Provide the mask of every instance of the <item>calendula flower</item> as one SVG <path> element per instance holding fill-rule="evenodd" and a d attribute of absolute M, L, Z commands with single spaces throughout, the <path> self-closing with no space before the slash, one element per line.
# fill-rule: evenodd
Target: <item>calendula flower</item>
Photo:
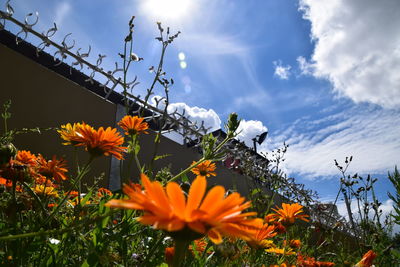
<path fill-rule="evenodd" d="M 287 263 L 282 263 L 279 265 L 270 265 L 270 267 L 297 267 L 295 265 L 291 265 Z"/>
<path fill-rule="evenodd" d="M 209 160 L 207 160 L 199 164 L 195 167 L 191 169 L 192 173 L 193 173 L 199 177 L 205 177 L 216 176 L 216 173 L 214 172 L 216 168 L 216 165 Z M 193 165 L 197 162 L 193 161 L 192 165 Z"/>
<path fill-rule="evenodd" d="M 38 158 L 38 172 L 42 175 L 49 179 L 52 178 L 56 181 L 59 182 L 64 181 L 62 180 L 67 180 L 66 172 L 68 172 L 66 162 L 63 158 L 59 159 L 55 156 L 50 160 L 47 161 L 43 156 L 39 155 Z"/>
<path fill-rule="evenodd" d="M 77 191 L 69 191 L 71 192 L 66 192 L 65 195 L 68 195 L 71 199 L 72 197 L 72 199 L 77 197 L 79 194 L 79 192 Z"/>
<path fill-rule="evenodd" d="M 355 266 L 356 267 L 371 267 L 374 259 L 378 256 L 377 255 L 373 250 L 369 250 L 368 252 L 364 254 L 362 258 Z"/>
<path fill-rule="evenodd" d="M 107 197 L 107 196 L 111 196 L 113 195 L 111 191 L 105 188 L 99 188 L 97 192 L 97 196 L 100 198 Z"/>
<path fill-rule="evenodd" d="M 254 232 L 254 235 L 253 235 L 251 240 L 247 242 L 249 245 L 255 248 L 265 248 L 270 247 L 273 245 L 273 241 L 267 239 L 270 239 L 277 235 L 274 225 L 270 225 L 267 223 L 263 224 L 263 220 L 261 219 L 257 219 L 255 224 L 256 224 L 258 229 Z"/>
<path fill-rule="evenodd" d="M 332 262 L 316 261 L 315 258 L 311 257 L 303 256 L 305 255 L 298 254 L 297 259 L 297 266 L 302 267 L 331 267 L 335 266 L 335 263 Z"/>
<path fill-rule="evenodd" d="M 149 127 L 148 123 L 144 121 L 144 118 L 141 118 L 137 116 L 133 116 L 127 115 L 122 118 L 118 124 L 125 132 L 125 135 L 133 135 L 142 133 L 147 134 L 149 133 L 145 131 L 149 128 Z"/>
<path fill-rule="evenodd" d="M 294 248 L 292 249 L 296 249 L 300 248 L 301 244 L 301 241 L 297 239 L 295 240 L 290 240 L 289 243 L 289 247 Z M 286 239 L 284 242 L 284 246 L 286 246 Z"/>
<path fill-rule="evenodd" d="M 272 209 L 277 213 L 272 215 L 278 220 L 278 221 L 284 223 L 282 224 L 290 225 L 294 223 L 295 219 L 300 219 L 307 222 L 309 221 L 309 220 L 305 218 L 309 216 L 305 214 L 301 214 L 299 213 L 303 213 L 303 206 L 297 203 L 291 204 L 289 204 L 283 203 L 281 209 Z"/>
<path fill-rule="evenodd" d="M 19 162 L 28 166 L 32 166 L 32 167 L 37 165 L 37 157 L 29 151 L 23 150 L 21 150 L 17 152 L 16 157 L 15 159 Z"/>
<path fill-rule="evenodd" d="M 103 155 L 107 156 L 111 155 L 120 160 L 123 159 L 122 153 L 124 152 L 126 148 L 121 146 L 124 142 L 124 138 L 117 132 L 117 129 L 109 127 L 105 129 L 101 126 L 97 131 L 88 125 L 81 125 L 77 131 L 77 136 L 80 137 L 75 139 L 76 143 L 75 146 L 84 146 L 87 151 L 93 156 L 99 156 Z"/>
<path fill-rule="evenodd" d="M 168 265 L 168 266 L 172 266 L 173 264 L 173 260 L 175 253 L 175 248 L 173 247 L 166 247 L 165 250 L 165 260 Z"/>
<path fill-rule="evenodd" d="M 67 142 L 62 143 L 64 144 L 62 145 L 75 145 L 79 144 L 82 140 L 82 136 L 79 132 L 79 130 L 83 127 L 91 127 L 84 123 L 76 123 L 72 124 L 68 123 L 65 125 L 61 125 L 61 130 L 58 130 L 58 133 L 60 133 L 61 138 Z"/>
<path fill-rule="evenodd" d="M 201 254 L 204 252 L 207 247 L 208 242 L 204 239 L 206 238 L 200 238 L 202 239 L 197 239 L 193 241 L 195 246 L 189 245 L 189 250 L 193 252 L 194 250 Z"/>
<path fill-rule="evenodd" d="M 275 254 L 288 255 L 295 255 L 296 253 L 289 248 L 290 249 L 280 248 L 269 248 L 264 251 Z"/>
<path fill-rule="evenodd" d="M 53 187 L 47 187 L 44 185 L 36 185 L 33 189 L 33 191 L 37 194 L 45 195 L 55 197 L 59 197 L 57 190 Z"/>
<path fill-rule="evenodd" d="M 0 185 L 2 185 L 6 187 L 12 187 L 12 181 L 4 178 L 2 177 L 0 177 Z"/>
<path fill-rule="evenodd" d="M 140 210 L 144 210 L 144 215 L 138 219 L 142 224 L 151 225 L 156 229 L 161 229 L 167 231 L 175 240 L 194 240 L 206 235 L 215 243 L 218 244 L 222 242 L 222 236 L 231 236 L 249 240 L 256 227 L 254 219 L 249 219 L 248 217 L 256 214 L 255 212 L 241 213 L 244 210 L 250 207 L 250 202 L 245 202 L 245 199 L 237 193 L 233 193 L 225 198 L 225 189 L 221 186 L 215 186 L 205 195 L 207 183 L 205 178 L 201 176 L 196 178 L 191 185 L 186 199 L 184 192 L 178 184 L 174 182 L 169 182 L 164 189 L 159 181 L 151 182 L 146 175 L 141 174 L 141 179 L 144 189 L 139 185 L 124 185 L 123 191 L 130 199 L 111 200 L 105 205 L 109 207 Z"/>

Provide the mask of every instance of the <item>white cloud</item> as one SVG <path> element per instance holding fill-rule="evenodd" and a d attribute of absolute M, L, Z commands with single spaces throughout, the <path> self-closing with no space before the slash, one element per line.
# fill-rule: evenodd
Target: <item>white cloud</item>
<path fill-rule="evenodd" d="M 245 142 L 246 146 L 253 147 L 253 143 L 252 139 L 264 132 L 268 130 L 266 126 L 265 127 L 261 121 L 251 120 L 247 121 L 243 119 L 240 124 L 237 132 L 239 132 L 237 139 L 241 141 Z"/>
<path fill-rule="evenodd" d="M 369 102 L 392 108 L 398 108 L 400 103 L 400 44 L 400 1 L 396 0 L 354 0 L 350 1 L 342 0 L 300 0 L 300 10 L 304 12 L 304 18 L 311 22 L 311 36 L 315 43 L 315 48 L 309 63 L 312 65 L 314 76 L 328 79 L 339 94 L 347 96 L 356 102 Z M 307 62 L 299 60 L 300 65 Z"/>
<path fill-rule="evenodd" d="M 176 110 L 182 114 L 184 110 L 185 111 L 185 115 L 191 122 L 196 123 L 199 127 L 203 121 L 204 123 L 204 127 L 206 128 L 210 128 L 210 131 L 214 131 L 218 129 L 220 129 L 221 121 L 219 117 L 213 109 L 208 109 L 208 110 L 204 108 L 193 106 L 195 107 L 191 107 L 184 103 L 173 103 L 168 106 L 168 112 L 173 112 Z"/>
<path fill-rule="evenodd" d="M 274 61 L 273 64 L 275 68 L 274 75 L 278 77 L 280 79 L 287 80 L 289 79 L 291 66 L 289 65 L 284 66 L 280 60 L 278 61 Z"/>
<path fill-rule="evenodd" d="M 67 2 L 60 2 L 56 7 L 55 13 L 55 17 L 54 21 L 58 24 L 56 25 L 63 25 L 63 22 L 67 16 L 70 12 L 71 8 L 70 4 Z"/>
<path fill-rule="evenodd" d="M 282 132 L 276 132 L 269 137 L 270 143 L 280 146 L 284 140 L 290 146 L 286 155 L 285 167 L 288 171 L 300 173 L 304 178 L 313 179 L 317 177 L 337 175 L 338 171 L 334 165 L 333 160 L 343 161 L 346 156 L 353 155 L 353 160 L 348 173 L 356 172 L 363 174 L 369 173 L 374 174 L 383 174 L 392 169 L 396 165 L 400 165 L 400 112 L 378 108 L 364 107 L 357 106 L 353 108 L 318 120 L 300 119 L 287 129 Z"/>
<path fill-rule="evenodd" d="M 250 47 L 241 41 L 241 40 L 238 36 L 226 35 L 219 33 L 210 33 L 192 34 L 188 33 L 183 36 L 180 41 L 185 47 L 190 47 L 195 55 L 211 56 L 222 55 L 234 55 L 240 57 L 245 55 L 249 51 Z M 209 59 L 204 58 L 205 61 Z"/>
<path fill-rule="evenodd" d="M 175 111 L 183 115 L 193 123 L 200 127 L 203 121 L 205 128 L 210 128 L 209 132 L 217 130 L 221 128 L 221 121 L 219 117 L 216 112 L 212 109 L 207 109 L 195 106 L 193 108 L 185 103 L 179 102 L 181 103 L 170 103 L 168 107 L 168 113 L 174 113 Z M 159 109 L 163 109 L 165 107 L 164 102 L 160 96 L 153 96 L 151 100 L 150 104 L 159 108 Z M 158 100 L 158 105 L 156 100 L 156 99 Z"/>
<path fill-rule="evenodd" d="M 313 65 L 307 61 L 304 57 L 300 56 L 295 60 L 297 60 L 299 67 L 300 70 L 302 75 L 311 75 L 313 71 Z"/>
<path fill-rule="evenodd" d="M 392 212 L 394 212 L 394 210 L 393 206 L 394 202 L 390 199 L 385 200 L 387 201 L 382 202 L 381 206 L 378 208 L 383 211 L 381 217 L 380 221 L 382 224 L 385 222 L 385 218 Z M 337 206 L 339 214 L 348 220 L 349 217 L 348 214 L 345 202 L 343 200 L 338 202 L 337 201 Z M 356 200 L 351 201 L 351 209 L 353 216 L 353 218 L 357 221 L 359 220 L 359 216 L 360 216 Z M 400 226 L 398 225 L 394 225 L 393 231 L 394 233 L 399 232 L 400 232 Z M 369 214 L 369 219 L 373 219 L 374 212 L 372 209 Z"/>

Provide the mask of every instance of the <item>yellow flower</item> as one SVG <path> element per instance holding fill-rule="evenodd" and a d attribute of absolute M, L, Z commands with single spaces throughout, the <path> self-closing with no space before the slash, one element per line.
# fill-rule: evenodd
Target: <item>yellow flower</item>
<path fill-rule="evenodd" d="M 192 173 L 193 173 L 199 177 L 203 177 L 216 176 L 216 173 L 214 172 L 216 168 L 216 165 L 209 160 L 207 160 L 199 164 L 195 167 L 191 169 Z M 197 162 L 193 161 L 192 166 Z"/>
<path fill-rule="evenodd" d="M 310 221 L 304 218 L 308 217 L 308 215 L 302 214 L 299 213 L 303 213 L 303 206 L 297 203 L 291 204 L 289 204 L 283 203 L 281 209 L 273 209 L 276 213 L 277 214 L 272 214 L 272 217 L 276 218 L 278 221 L 288 225 L 293 224 L 296 218 L 307 222 Z"/>
<path fill-rule="evenodd" d="M 289 248 L 290 249 L 280 248 L 268 248 L 270 249 L 266 249 L 266 252 L 277 254 L 286 255 L 295 255 L 296 253 Z"/>
<path fill-rule="evenodd" d="M 67 125 L 61 125 L 61 130 L 58 130 L 58 133 L 60 133 L 61 138 L 67 142 L 63 143 L 65 145 L 76 145 L 81 142 L 81 140 L 82 136 L 79 134 L 79 130 L 83 127 L 87 127 L 88 125 L 84 123 L 74 123 L 73 125 L 69 123 L 65 124 Z"/>
<path fill-rule="evenodd" d="M 36 185 L 34 189 L 33 187 L 33 191 L 37 194 L 46 195 L 48 196 L 59 197 L 57 190 L 53 187 L 47 187 L 44 185 Z"/>
<path fill-rule="evenodd" d="M 125 132 L 125 135 L 133 135 L 143 133 L 148 134 L 148 132 L 144 131 L 149 128 L 148 123 L 143 121 L 144 119 L 137 116 L 135 116 L 125 115 L 118 124 Z"/>
<path fill-rule="evenodd" d="M 256 212 L 240 213 L 244 210 L 250 207 L 250 202 L 243 202 L 246 200 L 237 193 L 233 193 L 225 197 L 225 189 L 221 186 L 215 186 L 205 195 L 207 183 L 205 178 L 201 176 L 197 177 L 193 182 L 189 190 L 189 193 L 186 199 L 184 192 L 178 184 L 174 182 L 169 182 L 165 188 L 157 181 L 151 182 L 146 175 L 142 174 L 141 178 L 144 189 L 138 184 L 124 185 L 123 191 L 130 199 L 111 200 L 105 205 L 109 207 L 140 210 L 144 210 L 144 215 L 138 219 L 142 224 L 151 225 L 155 228 L 167 231 L 173 238 L 177 239 L 194 240 L 206 235 L 215 243 L 218 244 L 222 242 L 222 236 L 229 236 L 241 238 L 245 240 L 250 240 L 253 233 L 256 229 L 257 225 L 254 219 L 249 219 L 248 216 L 253 216 Z"/>

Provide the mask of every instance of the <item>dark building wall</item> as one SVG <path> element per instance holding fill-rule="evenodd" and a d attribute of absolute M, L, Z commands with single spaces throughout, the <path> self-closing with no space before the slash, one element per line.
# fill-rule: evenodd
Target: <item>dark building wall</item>
<path fill-rule="evenodd" d="M 80 85 L 39 63 L 41 59 L 36 57 L 32 59 L 10 48 L 0 44 L 0 65 L 1 81 L 0 100 L 1 104 L 10 98 L 12 102 L 11 110 L 12 116 L 9 122 L 9 129 L 58 127 L 63 124 L 83 121 L 95 127 L 116 127 L 116 117 L 122 117 L 117 115 L 118 104 L 108 101 Z M 36 153 L 40 153 L 49 158 L 55 155 L 65 157 L 70 167 L 70 175 L 74 174 L 75 165 L 74 154 L 75 149 L 70 146 L 62 146 L 62 141 L 55 130 L 39 133 L 30 133 L 16 136 L 14 143 L 18 149 L 25 149 Z M 193 161 L 198 160 L 201 156 L 195 148 L 188 148 L 162 136 L 158 149 L 157 155 L 171 154 L 172 155 L 154 162 L 154 171 L 166 166 L 171 166 L 171 173 L 176 174 L 190 165 Z M 209 185 L 219 184 L 223 185 L 228 189 L 234 189 L 245 195 L 254 187 L 252 179 L 227 168 L 218 163 L 217 176 L 209 179 Z M 95 160 L 85 182 L 91 182 L 93 178 L 104 174 L 105 178 L 99 181 L 101 186 L 108 186 L 111 162 L 111 157 L 102 157 Z M 155 145 L 154 141 L 155 133 L 150 131 L 148 135 L 140 135 L 141 150 L 139 156 L 142 164 L 148 164 L 153 155 Z M 123 174 L 123 181 L 136 180 L 139 176 L 139 171 L 133 161 L 129 170 L 127 161 L 132 160 L 127 157 Z M 88 154 L 78 147 L 78 158 L 82 165 L 88 158 Z M 4 130 L 3 124 L 0 123 L 0 132 Z M 189 178 L 194 178 L 193 174 L 188 174 Z M 119 168 L 118 164 L 113 165 Z M 119 173 L 118 169 L 115 173 Z"/>

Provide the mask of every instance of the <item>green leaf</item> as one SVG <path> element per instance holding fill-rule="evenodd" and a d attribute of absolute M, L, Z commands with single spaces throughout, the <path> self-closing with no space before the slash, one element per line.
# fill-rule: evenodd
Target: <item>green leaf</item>
<path fill-rule="evenodd" d="M 181 177 L 181 181 L 184 182 L 189 182 L 189 180 L 186 174 L 183 174 Z"/>
<path fill-rule="evenodd" d="M 173 155 L 171 154 L 163 154 L 165 155 L 160 155 L 155 157 L 155 161 L 156 160 L 162 159 Z"/>
<path fill-rule="evenodd" d="M 85 195 L 85 196 L 81 201 L 81 206 L 85 205 L 85 204 L 89 199 L 92 195 L 93 191 L 90 191 L 90 192 Z"/>

